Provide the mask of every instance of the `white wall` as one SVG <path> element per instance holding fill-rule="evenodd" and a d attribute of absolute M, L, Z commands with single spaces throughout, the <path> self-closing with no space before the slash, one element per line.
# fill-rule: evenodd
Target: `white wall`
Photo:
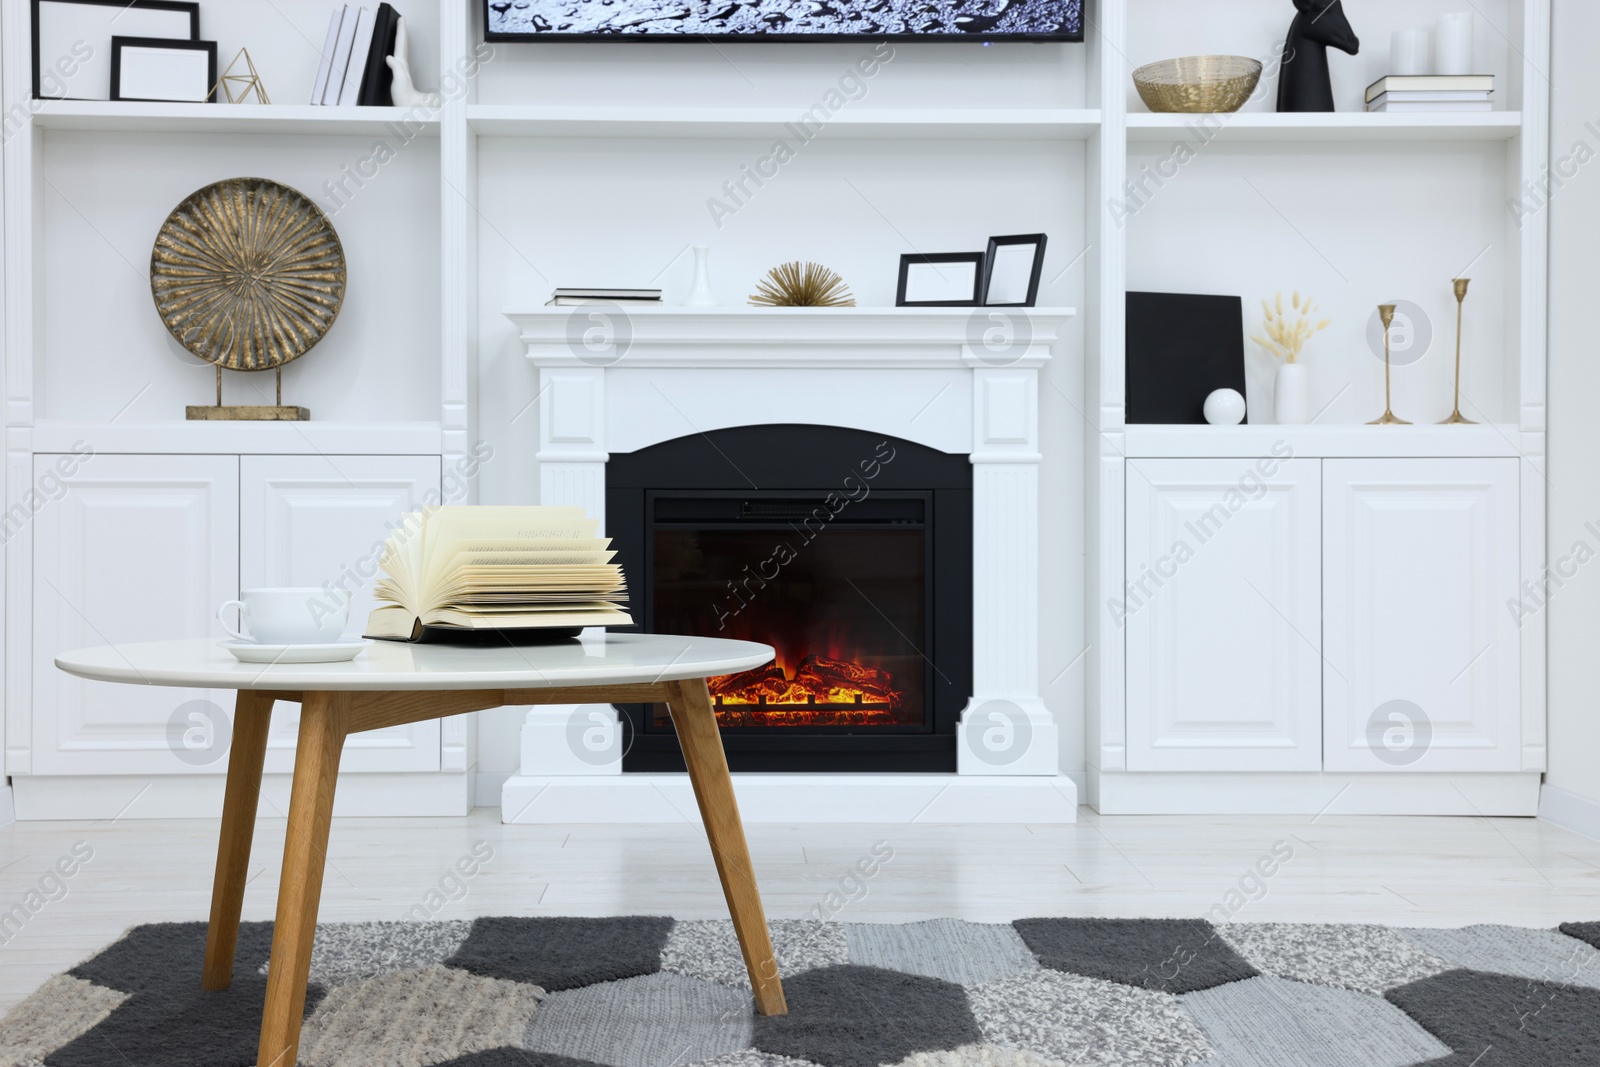
<path fill-rule="evenodd" d="M 1595 316 L 1596 288 L 1600 283 L 1600 68 L 1594 62 L 1595 45 L 1600 39 L 1600 5 L 1590 0 L 1555 0 L 1551 78 L 1554 87 L 1551 148 L 1560 186 L 1551 199 L 1550 307 L 1548 552 L 1553 569 L 1582 541 L 1590 554 L 1600 552 L 1600 376 L 1600 327 Z M 1549 767 L 1542 813 L 1600 836 L 1600 565 L 1599 555 L 1553 591 L 1548 603 Z M 1562 169 L 1564 157 L 1574 161 Z"/>

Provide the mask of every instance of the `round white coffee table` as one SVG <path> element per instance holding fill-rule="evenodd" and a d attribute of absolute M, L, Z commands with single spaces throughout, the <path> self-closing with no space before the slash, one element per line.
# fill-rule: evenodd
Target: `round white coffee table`
<path fill-rule="evenodd" d="M 273 701 L 297 701 L 302 709 L 258 1060 L 259 1067 L 295 1064 L 341 749 L 348 734 L 507 705 L 660 702 L 668 703 L 761 1015 L 785 1013 L 786 1005 L 705 678 L 754 668 L 773 660 L 772 648 L 750 642 L 664 635 L 608 634 L 601 638 L 539 646 L 481 648 L 376 642 L 354 660 L 340 663 L 251 665 L 238 662 L 212 639 L 116 645 L 65 653 L 56 658 L 57 667 L 75 675 L 101 681 L 181 687 L 236 689 L 237 695 L 202 986 L 224 990 L 230 983 Z"/>

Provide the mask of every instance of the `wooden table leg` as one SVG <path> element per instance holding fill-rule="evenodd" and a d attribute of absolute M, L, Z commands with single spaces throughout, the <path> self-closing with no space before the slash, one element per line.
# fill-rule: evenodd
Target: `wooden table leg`
<path fill-rule="evenodd" d="M 349 725 L 349 695 L 340 693 L 306 692 L 303 697 L 292 791 L 258 1057 L 258 1067 L 295 1067 L 304 1006 L 341 750 Z"/>
<path fill-rule="evenodd" d="M 264 761 L 274 697 L 268 692 L 240 690 L 237 694 L 201 987 L 208 990 L 225 990 L 230 985 L 257 810 Z"/>
<path fill-rule="evenodd" d="M 786 1015 L 787 1007 L 717 724 L 704 678 L 669 683 L 669 707 L 753 989 L 757 1012 L 763 1015 Z"/>

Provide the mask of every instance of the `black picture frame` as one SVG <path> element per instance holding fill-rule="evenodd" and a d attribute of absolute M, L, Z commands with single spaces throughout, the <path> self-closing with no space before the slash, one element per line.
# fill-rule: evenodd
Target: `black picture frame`
<path fill-rule="evenodd" d="M 1051 42 L 1082 43 L 1085 39 L 1087 0 L 1076 6 L 1075 15 L 1076 28 L 1053 33 L 993 33 L 982 30 L 954 33 L 723 33 L 713 34 L 689 33 L 547 32 L 519 33 L 494 31 L 490 4 L 494 0 L 482 0 L 478 7 L 486 41 L 496 43 L 567 41 L 720 43 L 725 42 L 814 43 L 864 41 L 978 43 L 1013 42 Z"/>
<path fill-rule="evenodd" d="M 986 252 L 952 252 L 924 254 L 916 253 L 904 254 L 900 257 L 896 301 L 896 307 L 976 307 L 980 305 L 983 290 Z M 908 300 L 907 295 L 911 269 L 920 266 L 935 266 L 944 263 L 958 263 L 973 265 L 973 286 L 970 298 L 923 301 Z"/>
<path fill-rule="evenodd" d="M 121 94 L 122 55 L 125 48 L 130 47 L 177 51 L 193 51 L 206 53 L 208 61 L 205 103 L 216 103 L 218 80 L 217 42 L 213 41 L 113 36 L 111 43 L 111 66 L 110 99 L 114 101 L 179 102 L 169 98 L 128 97 Z"/>
<path fill-rule="evenodd" d="M 87 6 L 110 7 L 125 10 L 152 10 L 188 13 L 190 27 L 189 40 L 198 40 L 200 35 L 200 4 L 195 0 L 31 0 L 30 15 L 31 56 L 32 60 L 31 89 L 33 99 L 76 99 L 72 97 L 41 97 L 40 38 L 40 9 L 43 4 L 71 6 Z M 110 48 L 110 33 L 104 47 Z"/>
<path fill-rule="evenodd" d="M 983 306 L 1002 307 L 1035 307 L 1038 295 L 1048 235 L 1042 233 L 1030 234 L 994 236 L 989 237 L 986 253 L 981 300 Z M 1005 247 L 1034 244 L 1034 252 L 1025 299 L 1021 302 L 997 302 L 991 299 L 991 289 L 998 249 Z"/>

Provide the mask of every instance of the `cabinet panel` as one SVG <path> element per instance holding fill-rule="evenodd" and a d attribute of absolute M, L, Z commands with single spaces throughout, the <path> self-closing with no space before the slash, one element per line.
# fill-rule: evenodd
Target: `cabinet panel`
<path fill-rule="evenodd" d="M 233 693 L 112 684 L 78 679 L 57 670 L 52 660 L 58 652 L 82 647 L 170 638 L 222 637 L 213 618 L 219 603 L 235 595 L 238 566 L 237 458 L 232 456 L 94 455 L 67 478 L 60 498 L 43 506 L 37 513 L 33 577 L 34 649 L 32 714 L 35 774 L 160 774 L 226 770 L 220 751 L 213 762 L 178 758 L 168 744 L 169 720 L 189 701 L 210 701 L 231 715 Z M 35 485 L 43 485 L 60 457 L 43 454 L 34 457 Z"/>
<path fill-rule="evenodd" d="M 1520 765 L 1519 632 L 1507 604 L 1519 595 L 1518 461 L 1511 459 L 1374 460 L 1327 460 L 1324 475 L 1324 518 L 1326 619 L 1325 744 L 1327 769 L 1337 771 L 1515 771 Z"/>
<path fill-rule="evenodd" d="M 438 457 L 306 456 L 246 456 L 241 461 L 240 587 L 271 586 L 326 587 L 332 597 L 349 597 L 352 603 L 346 637 L 359 636 L 374 602 L 371 591 L 377 575 L 377 561 L 384 539 L 403 513 L 438 500 L 440 469 Z M 438 771 L 440 723 L 433 720 L 354 735 L 347 740 L 340 769 L 350 771 Z M 275 707 L 266 769 L 284 772 L 292 768 L 299 705 L 279 702 Z"/>
<path fill-rule="evenodd" d="M 1321 764 L 1319 461 L 1272 458 L 1260 460 L 1137 460 L 1127 462 L 1127 588 L 1112 613 L 1127 632 L 1128 770 L 1262 771 L 1317 770 Z"/>

